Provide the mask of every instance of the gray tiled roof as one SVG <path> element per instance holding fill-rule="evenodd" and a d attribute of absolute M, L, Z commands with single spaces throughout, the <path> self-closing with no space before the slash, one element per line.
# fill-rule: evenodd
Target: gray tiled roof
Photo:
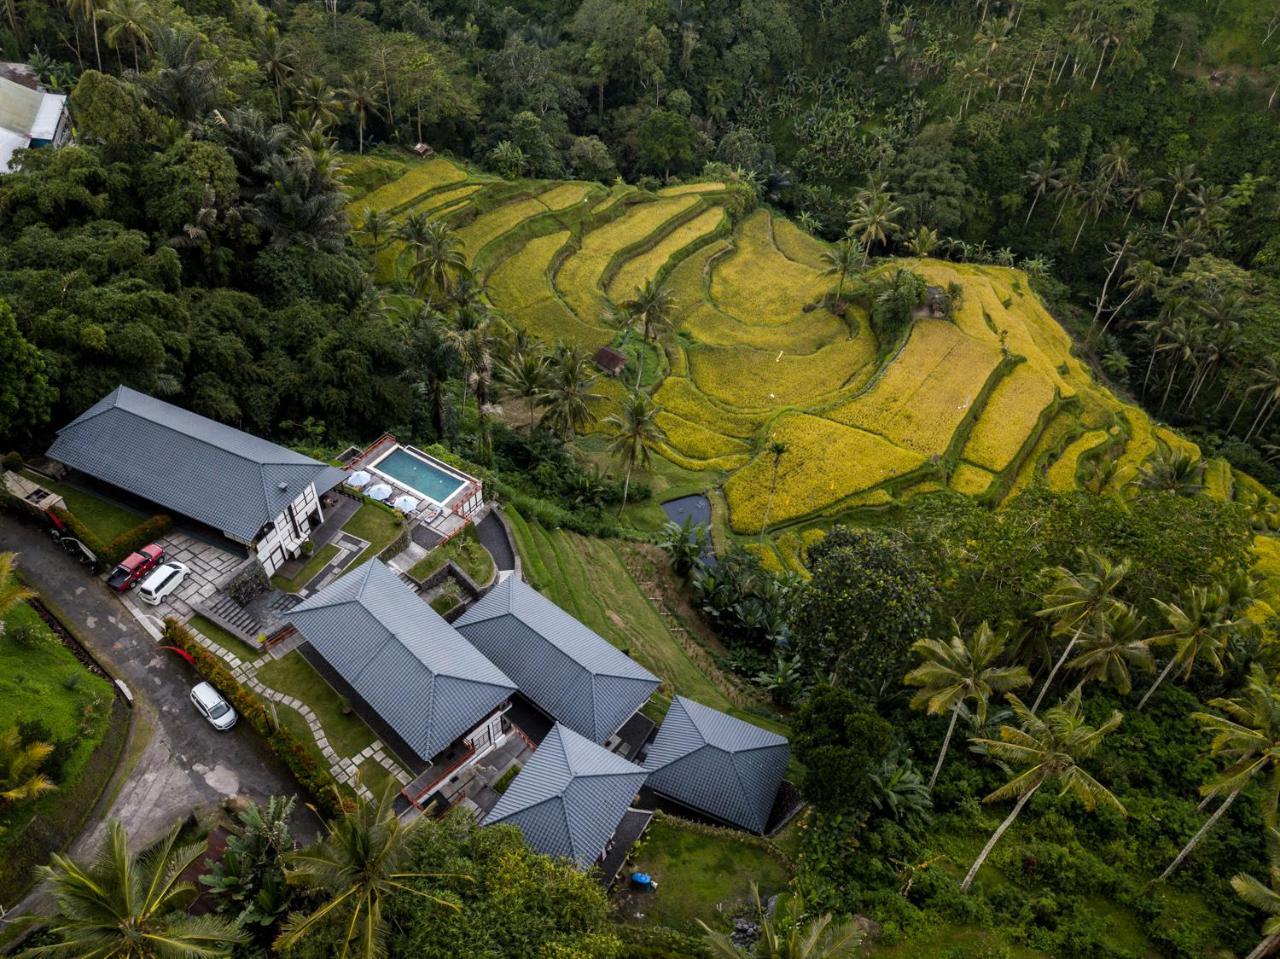
<path fill-rule="evenodd" d="M 343 576 L 290 611 L 285 616 L 340 676 L 425 760 L 429 760 L 460 736 L 468 732 L 516 689 L 509 679 L 379 560 L 374 560 Z"/>
<path fill-rule="evenodd" d="M 245 541 L 251 541 L 263 525 L 275 519 L 312 482 L 320 494 L 340 482 L 343 472 L 309 457 L 121 385 L 62 429 L 47 454 L 54 460 Z"/>
<path fill-rule="evenodd" d="M 645 769 L 649 771 L 648 787 L 693 809 L 762 834 L 789 762 L 789 742 L 783 737 L 677 695 L 673 701 L 646 758 Z"/>
<path fill-rule="evenodd" d="M 460 632 L 515 680 L 520 691 L 550 716 L 596 743 L 603 742 L 646 702 L 660 680 L 516 576 L 509 576 L 455 622 Z"/>
<path fill-rule="evenodd" d="M 646 771 L 557 723 L 485 819 L 485 825 L 504 823 L 518 825 L 531 847 L 544 854 L 572 859 L 585 869 L 601 855 L 646 777 Z"/>

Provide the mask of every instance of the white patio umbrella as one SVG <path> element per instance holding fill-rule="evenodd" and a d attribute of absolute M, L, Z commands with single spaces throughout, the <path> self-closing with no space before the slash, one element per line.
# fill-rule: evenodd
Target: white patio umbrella
<path fill-rule="evenodd" d="M 368 472 L 364 470 L 358 470 L 349 474 L 347 482 L 351 487 L 359 488 L 368 484 L 372 480 L 372 475 Z"/>
<path fill-rule="evenodd" d="M 365 492 L 373 500 L 381 501 L 385 500 L 390 496 L 393 491 L 389 485 L 384 483 L 379 483 L 372 486 Z"/>
<path fill-rule="evenodd" d="M 393 507 L 405 513 L 409 513 L 416 509 L 419 501 L 415 498 L 407 494 L 401 494 L 392 501 Z"/>

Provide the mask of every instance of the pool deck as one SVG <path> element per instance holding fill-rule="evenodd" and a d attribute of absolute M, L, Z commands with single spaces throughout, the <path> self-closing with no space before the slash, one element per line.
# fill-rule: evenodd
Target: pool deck
<path fill-rule="evenodd" d="M 344 467 L 349 473 L 358 469 L 363 469 L 373 473 L 394 490 L 387 500 L 388 504 L 402 493 L 418 500 L 419 507 L 405 514 L 411 524 L 422 524 L 428 527 L 443 540 L 449 540 L 470 522 L 469 516 L 447 503 L 468 497 L 481 486 L 479 480 L 420 450 L 399 442 L 393 435 L 388 433 L 380 437 L 360 454 L 350 458 Z M 402 481 L 377 469 L 376 464 L 397 449 L 402 449 L 440 470 L 458 478 L 464 484 L 442 504 Z"/>

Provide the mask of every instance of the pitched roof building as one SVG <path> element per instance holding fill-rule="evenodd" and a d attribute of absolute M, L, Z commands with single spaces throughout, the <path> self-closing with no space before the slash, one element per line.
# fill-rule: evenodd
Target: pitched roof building
<path fill-rule="evenodd" d="M 545 854 L 571 859 L 584 869 L 600 859 L 646 777 L 646 771 L 557 723 L 484 820 L 485 825 L 507 823 L 519 826 L 531 848 Z"/>
<path fill-rule="evenodd" d="M 244 545 L 254 545 L 268 573 L 273 573 L 285 560 L 293 556 L 314 527 L 324 519 L 317 498 L 344 479 L 344 472 L 304 455 L 121 385 L 58 432 L 47 455 L 67 466 L 220 531 L 229 538 Z"/>
<path fill-rule="evenodd" d="M 593 742 L 602 743 L 615 733 L 647 700 L 661 680 L 514 575 L 502 581 L 455 623 L 459 631 L 515 681 L 521 693 L 547 714 Z"/>
<path fill-rule="evenodd" d="M 4 76 L 0 76 L 0 175 L 10 171 L 13 153 L 17 150 L 46 145 L 59 145 L 66 139 L 68 126 L 65 95 L 55 94 L 32 88 L 16 82 Z"/>
<path fill-rule="evenodd" d="M 643 764 L 649 775 L 647 787 L 696 811 L 760 834 L 765 832 L 777 793 L 789 763 L 789 743 L 784 737 L 676 695 Z"/>
<path fill-rule="evenodd" d="M 457 740 L 467 735 L 505 704 L 515 687 L 505 674 L 456 631 L 381 561 L 375 559 L 343 576 L 288 612 L 285 616 L 321 657 L 420 758 L 428 762 Z"/>

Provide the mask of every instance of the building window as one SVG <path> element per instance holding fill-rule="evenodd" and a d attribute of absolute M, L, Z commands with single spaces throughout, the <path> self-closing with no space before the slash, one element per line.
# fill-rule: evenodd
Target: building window
<path fill-rule="evenodd" d="M 288 505 L 286 512 L 296 538 L 302 538 L 303 535 L 297 519 L 293 504 Z"/>

